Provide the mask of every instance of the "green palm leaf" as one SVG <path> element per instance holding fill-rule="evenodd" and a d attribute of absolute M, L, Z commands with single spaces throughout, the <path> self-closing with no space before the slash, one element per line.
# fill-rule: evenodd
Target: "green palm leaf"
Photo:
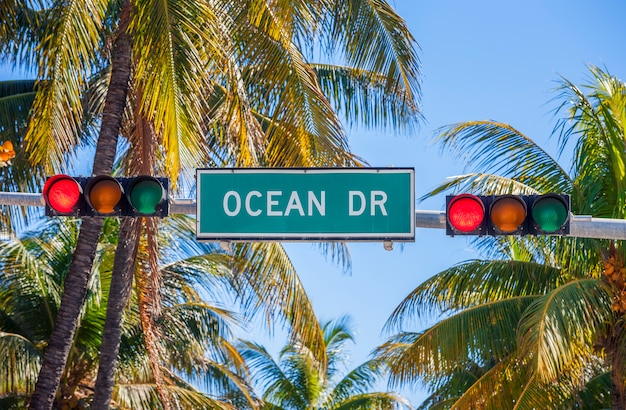
<path fill-rule="evenodd" d="M 354 395 L 350 398 L 333 406 L 333 410 L 363 410 L 367 409 L 378 410 L 392 410 L 405 408 L 408 409 L 413 409 L 409 402 L 409 401 L 396 394 L 387 392 L 381 393 L 375 392 L 377 393 L 366 393 Z"/>
<path fill-rule="evenodd" d="M 528 306 L 535 300 L 538 296 L 518 296 L 496 301 L 484 303 L 464 310 L 440 321 L 419 334 L 405 333 L 393 337 L 378 349 L 381 357 L 388 360 L 391 371 L 391 379 L 393 383 L 402 383 L 422 378 L 429 380 L 439 377 L 445 377 L 453 372 L 455 368 L 472 358 L 484 355 L 500 360 L 515 351 L 514 339 L 519 320 Z"/>
<path fill-rule="evenodd" d="M 334 32 L 333 42 L 344 45 L 342 51 L 351 66 L 369 72 L 380 73 L 386 77 L 385 88 L 389 94 L 394 96 L 407 105 L 409 111 L 414 110 L 413 104 L 419 92 L 419 85 L 417 81 L 419 69 L 419 61 L 415 53 L 416 44 L 404 21 L 386 1 L 376 0 L 351 0 L 347 1 L 333 1 L 334 10 L 333 16 L 337 16 L 334 21 Z M 407 96 L 404 100 L 400 96 Z"/>
<path fill-rule="evenodd" d="M 42 357 L 42 351 L 29 340 L 18 334 L 4 332 L 0 330 L 0 351 L 3 355 L 3 359 L 0 365 L 0 398 L 17 395 L 26 395 L 32 392 L 41 365 Z"/>
<path fill-rule="evenodd" d="M 472 408 L 499 409 L 508 408 L 511 403 L 515 401 L 520 393 L 520 386 L 523 382 L 523 370 L 515 365 L 515 356 L 511 355 L 496 363 L 483 374 L 466 390 L 462 390 L 458 396 L 454 398 L 454 402 L 450 409 L 465 409 Z"/>
<path fill-rule="evenodd" d="M 392 313 L 385 326 L 388 329 L 401 327 L 407 321 L 414 317 L 421 318 L 427 318 L 436 312 L 453 312 L 482 304 L 513 297 L 524 296 L 541 295 L 562 283 L 561 271 L 553 267 L 532 262 L 501 260 L 474 260 L 462 263 L 433 276 L 422 283 L 407 296 Z"/>
<path fill-rule="evenodd" d="M 135 76 L 140 89 L 139 104 L 142 115 L 153 123 L 155 128 L 161 137 L 166 158 L 164 166 L 168 176 L 175 184 L 181 167 L 196 167 L 200 162 L 197 154 L 203 152 L 202 137 L 206 131 L 203 126 L 204 122 L 201 116 L 207 111 L 207 103 L 205 97 L 209 85 L 197 71 L 205 68 L 207 54 L 218 60 L 223 53 L 220 43 L 216 23 L 218 19 L 209 5 L 203 2 L 189 2 L 177 0 L 145 0 L 135 2 L 135 12 L 128 29 L 133 33 L 135 50 L 143 50 L 137 54 Z"/>
<path fill-rule="evenodd" d="M 318 322 L 306 293 L 283 247 L 275 243 L 249 243 L 247 244 L 237 244 L 234 250 L 237 266 L 236 279 L 241 287 L 247 293 L 241 293 L 244 297 L 244 307 L 253 311 L 265 305 L 267 322 L 272 324 L 272 320 L 277 313 L 289 323 L 292 339 L 300 341 L 311 350 L 318 361 L 326 367 L 327 359 L 324 347 L 323 331 Z"/>
<path fill-rule="evenodd" d="M 431 191 L 422 196 L 419 200 L 421 201 L 444 192 L 450 191 L 454 192 L 473 193 L 487 195 L 499 195 L 512 193 L 521 194 L 535 194 L 539 193 L 535 188 L 510 178 L 487 173 L 471 173 L 457 176 L 448 177 L 446 182 L 441 184 Z"/>
<path fill-rule="evenodd" d="M 121 409 L 141 409 L 150 410 L 163 408 L 158 397 L 156 384 L 116 384 L 113 399 L 119 405 Z M 209 397 L 199 392 L 188 389 L 175 386 L 166 386 L 167 394 L 171 397 L 175 397 L 177 402 L 184 408 L 226 410 L 236 410 L 236 407 L 222 400 Z"/>
<path fill-rule="evenodd" d="M 394 94 L 390 96 L 385 90 L 387 77 L 382 73 L 362 70 L 357 68 L 327 64 L 312 64 L 322 89 L 337 110 L 346 117 L 350 125 L 360 125 L 370 128 L 383 128 L 388 126 L 394 129 L 411 128 L 418 125 L 417 122 L 421 117 L 419 109 L 406 94 L 404 89 L 394 90 Z"/>
<path fill-rule="evenodd" d="M 297 384 L 305 381 L 298 378 L 298 369 L 293 367 L 285 366 L 285 369 L 281 366 L 283 358 L 289 351 L 284 350 L 281 354 L 280 364 L 274 360 L 271 355 L 264 347 L 252 342 L 243 342 L 242 354 L 249 366 L 253 370 L 255 378 L 263 392 L 263 399 L 276 406 L 287 406 L 287 408 L 306 408 L 309 404 L 303 394 L 306 394 L 308 386 L 302 386 Z M 290 371 L 295 372 L 290 375 Z"/>
<path fill-rule="evenodd" d="M 54 14 L 42 45 L 43 55 L 41 62 L 39 77 L 48 81 L 42 83 L 33 104 L 33 112 L 38 114 L 32 116 L 28 131 L 25 137 L 26 147 L 34 164 L 42 164 L 49 173 L 59 170 L 64 163 L 66 153 L 71 151 L 78 142 L 81 132 L 83 116 L 82 97 L 88 85 L 88 79 L 92 72 L 96 58 L 95 50 L 100 48 L 100 31 L 108 4 L 107 0 L 74 0 L 53 9 Z"/>
<path fill-rule="evenodd" d="M 623 143 L 624 135 L 624 125 L 623 110 L 626 87 L 619 79 L 593 66 L 589 66 L 595 84 L 587 86 L 590 90 L 589 94 L 564 78 L 557 89 L 559 98 L 571 102 L 568 106 L 562 105 L 557 108 L 556 113 L 566 108 L 570 114 L 560 122 L 557 128 L 560 132 L 561 150 L 565 147 L 573 136 L 578 137 L 575 148 L 573 168 L 576 175 L 576 186 L 580 194 L 578 201 L 582 212 L 603 217 L 622 218 L 625 214 L 623 209 L 626 199 L 626 155 L 620 147 Z"/>
<path fill-rule="evenodd" d="M 444 148 L 450 150 L 454 155 L 466 159 L 473 168 L 487 171 L 507 177 L 532 187 L 538 191 L 553 192 L 572 192 L 573 182 L 568 175 L 556 161 L 530 139 L 510 126 L 505 124 L 491 121 L 474 121 L 442 127 L 438 140 Z"/>
<path fill-rule="evenodd" d="M 521 318 L 518 332 L 520 356 L 533 358 L 533 368 L 540 380 L 546 382 L 556 380 L 563 370 L 573 363 L 583 361 L 591 353 L 585 353 L 585 349 L 593 344 L 607 322 L 611 320 L 611 293 L 602 281 L 595 279 L 579 279 L 567 283 L 536 299 Z"/>

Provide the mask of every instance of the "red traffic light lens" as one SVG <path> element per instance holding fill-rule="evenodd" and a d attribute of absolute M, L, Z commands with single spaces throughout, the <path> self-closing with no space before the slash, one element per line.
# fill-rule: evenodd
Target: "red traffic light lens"
<path fill-rule="evenodd" d="M 104 215 L 109 215 L 114 213 L 118 210 L 116 208 L 120 203 L 122 197 L 123 191 L 121 184 L 114 178 L 109 176 L 103 176 L 99 177 L 96 177 L 90 180 L 86 187 L 86 200 L 91 207 L 96 213 Z"/>
<path fill-rule="evenodd" d="M 525 203 L 521 198 L 514 196 L 503 196 L 495 199 L 490 208 L 490 217 L 494 227 L 501 233 L 514 233 L 518 231 L 525 220 L 527 212 Z"/>
<path fill-rule="evenodd" d="M 456 230 L 463 232 L 471 232 L 477 229 L 483 221 L 485 214 L 485 209 L 481 200 L 476 196 L 469 194 L 463 194 L 455 197 L 449 202 L 447 213 L 447 218 L 451 226 Z"/>
<path fill-rule="evenodd" d="M 43 196 L 47 205 L 55 211 L 61 213 L 73 213 L 77 208 L 82 193 L 82 189 L 79 183 L 72 177 L 60 174 L 50 177 L 46 182 L 43 189 Z"/>

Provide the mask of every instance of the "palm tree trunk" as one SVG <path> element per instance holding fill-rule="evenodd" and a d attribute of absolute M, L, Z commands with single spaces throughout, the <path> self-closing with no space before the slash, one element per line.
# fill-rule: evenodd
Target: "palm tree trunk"
<path fill-rule="evenodd" d="M 158 246 L 157 242 L 158 220 L 154 218 L 145 218 L 146 234 L 146 248 L 144 254 L 148 259 L 144 258 L 142 265 L 145 268 L 138 272 L 136 281 L 140 315 L 146 348 L 156 388 L 164 410 L 172 409 L 172 403 L 164 382 L 164 377 L 162 369 L 163 346 L 160 342 L 160 332 L 156 323 L 161 320 L 162 313 L 160 291 L 162 284 L 158 263 Z"/>
<path fill-rule="evenodd" d="M 64 286 L 64 292 L 59 310 L 34 391 L 29 408 L 35 410 L 51 410 L 54 400 L 77 328 L 81 310 L 87 293 L 89 279 L 103 222 L 103 218 L 85 218 L 82 223 L 77 245 Z M 131 58 L 131 43 L 126 33 L 129 11 L 129 1 L 124 1 L 122 16 L 119 28 L 119 34 L 114 44 L 111 76 L 109 89 L 105 103 L 101 128 L 97 148 L 95 152 L 93 174 L 111 174 L 117 145 L 117 138 L 122 122 L 130 78 Z"/>
<path fill-rule="evenodd" d="M 123 218 L 119 234 L 119 240 L 115 256 L 105 322 L 101 347 L 100 361 L 91 410 L 108 410 L 112 395 L 115 378 L 115 369 L 120 345 L 122 316 L 132 290 L 132 280 L 135 267 L 135 263 L 141 226 L 141 218 Z"/>
<path fill-rule="evenodd" d="M 99 237 L 103 222 L 103 218 L 90 218 L 83 221 L 73 259 L 65 282 L 63 295 L 59 309 L 44 357 L 30 405 L 29 409 L 52 409 L 55 397 L 76 331 L 81 310 L 87 291 L 89 279 Z"/>

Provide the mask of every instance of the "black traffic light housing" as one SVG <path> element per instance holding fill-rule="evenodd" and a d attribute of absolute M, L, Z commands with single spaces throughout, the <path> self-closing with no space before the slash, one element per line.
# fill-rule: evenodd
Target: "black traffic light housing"
<path fill-rule="evenodd" d="M 446 234 L 450 236 L 461 235 L 489 236 L 512 235 L 558 235 L 562 236 L 570 234 L 570 197 L 566 194 L 549 193 L 532 195 L 484 195 L 462 194 L 446 197 Z"/>
<path fill-rule="evenodd" d="M 63 216 L 84 217 L 107 216 L 136 217 L 166 217 L 169 213 L 169 179 L 149 176 L 123 177 L 117 178 L 105 175 L 89 177 L 74 177 L 60 174 L 48 178 L 44 186 L 43 193 L 46 216 Z"/>

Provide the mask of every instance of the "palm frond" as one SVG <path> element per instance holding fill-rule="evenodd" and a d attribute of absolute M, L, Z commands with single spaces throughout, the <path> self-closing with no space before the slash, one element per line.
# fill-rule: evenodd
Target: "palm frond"
<path fill-rule="evenodd" d="M 156 384 L 136 384 L 116 384 L 113 395 L 113 401 L 117 403 L 123 409 L 140 409 L 150 410 L 163 408 L 158 399 Z M 175 398 L 178 403 L 185 408 L 224 410 L 235 410 L 237 409 L 225 401 L 207 396 L 198 391 L 187 388 L 175 386 L 166 386 L 167 394 Z"/>
<path fill-rule="evenodd" d="M 562 78 L 556 96 L 569 104 L 562 103 L 554 112 L 561 112 L 564 108 L 568 109 L 569 115 L 560 121 L 555 128 L 555 132 L 559 132 L 561 150 L 567 145 L 573 135 L 579 137 L 575 148 L 573 168 L 576 178 L 576 185 L 580 193 L 579 206 L 583 212 L 601 217 L 613 217 L 622 218 L 624 214 L 623 207 L 626 202 L 626 155 L 622 147 L 624 139 L 624 125 L 623 108 L 625 104 L 626 85 L 617 78 L 591 65 L 589 69 L 594 83 L 584 86 L 589 89 L 589 95 L 583 89 Z"/>
<path fill-rule="evenodd" d="M 467 389 L 459 391 L 458 396 L 454 398 L 454 403 L 450 408 L 455 409 L 480 408 L 498 410 L 496 409 L 507 408 L 517 398 L 520 392 L 520 386 L 523 382 L 524 378 L 524 371 L 515 365 L 516 359 L 514 354 L 513 354 L 497 362 L 490 367 Z"/>
<path fill-rule="evenodd" d="M 246 167 L 262 166 L 264 157 L 266 140 L 262 125 L 254 110 L 253 103 L 243 80 L 243 68 L 231 57 L 228 64 L 226 85 L 222 87 L 216 86 L 216 92 L 220 94 L 219 103 L 212 108 L 214 120 L 213 127 L 213 134 L 215 143 L 211 150 L 215 151 L 221 148 L 226 153 L 224 163 L 232 163 L 237 166 Z"/>
<path fill-rule="evenodd" d="M 279 31 L 280 38 L 274 38 L 259 27 L 246 26 L 247 16 L 240 16 L 233 27 L 240 30 L 235 38 L 239 38 L 241 50 L 237 58 L 246 69 L 241 76 L 248 90 L 248 99 L 252 102 L 267 139 L 265 166 L 338 166 L 352 164 L 348 151 L 347 139 L 340 121 L 320 87 L 318 79 L 309 62 L 294 42 L 290 32 Z"/>
<path fill-rule="evenodd" d="M 368 392 L 373 388 L 375 384 L 383 375 L 386 369 L 382 361 L 373 359 L 361 364 L 352 370 L 336 383 L 328 399 L 334 403 L 341 403 L 353 396 L 357 394 L 363 394 Z M 335 405 L 331 407 L 335 409 Z"/>
<path fill-rule="evenodd" d="M 498 175 L 486 173 L 471 173 L 462 175 L 448 177 L 446 181 L 435 188 L 418 199 L 419 202 L 444 192 L 463 192 L 487 195 L 497 195 L 514 193 L 517 194 L 535 194 L 539 193 L 536 189 L 519 181 Z"/>
<path fill-rule="evenodd" d="M 463 158 L 473 169 L 480 169 L 507 177 L 533 187 L 538 191 L 553 192 L 571 192 L 573 188 L 573 181 L 557 162 L 533 141 L 509 125 L 492 121 L 471 121 L 443 127 L 439 130 L 440 134 L 437 138 L 443 149 L 450 151 L 453 155 Z"/>
<path fill-rule="evenodd" d="M 241 290 L 245 309 L 253 313 L 263 305 L 266 312 L 267 323 L 271 323 L 276 315 L 286 321 L 289 325 L 293 342 L 298 341 L 311 350 L 318 361 L 326 366 L 327 361 L 322 330 L 310 302 L 290 260 L 283 247 L 275 243 L 248 243 L 246 244 L 237 244 L 234 250 L 234 254 L 237 272 L 235 279 Z"/>
<path fill-rule="evenodd" d="M 397 394 L 390 392 L 373 392 L 354 395 L 347 399 L 334 405 L 333 410 L 354 410 L 365 409 L 384 410 L 405 409 L 409 410 L 413 408 L 407 399 Z"/>
<path fill-rule="evenodd" d="M 421 115 L 416 103 L 406 103 L 411 100 L 405 94 L 403 89 L 395 90 L 395 94 L 390 95 L 385 91 L 387 77 L 382 73 L 361 70 L 351 67 L 326 64 L 312 64 L 322 89 L 332 103 L 335 109 L 345 117 L 350 125 L 357 125 L 369 128 L 384 128 L 401 129 L 408 128 L 407 132 L 418 125 Z"/>
<path fill-rule="evenodd" d="M 311 40 L 318 28 L 321 14 L 324 8 L 328 6 L 329 0 L 323 0 L 315 2 L 311 2 L 300 0 L 295 1 L 281 0 L 270 2 L 263 0 L 252 0 L 232 5 L 234 8 L 243 9 L 246 16 L 250 21 L 250 23 L 269 35 L 273 39 L 278 41 L 282 38 L 291 38 L 300 45 L 304 47 L 311 46 Z"/>
<path fill-rule="evenodd" d="M 400 384 L 423 379 L 427 381 L 439 377 L 445 377 L 454 372 L 455 368 L 472 358 L 486 356 L 500 360 L 515 351 L 515 330 L 522 315 L 528 307 L 538 296 L 518 296 L 481 304 L 464 310 L 438 322 L 421 333 L 400 333 L 378 348 L 378 357 L 389 362 L 392 383 Z"/>
<path fill-rule="evenodd" d="M 0 3 L 0 19 L 3 23 L 0 27 L 0 60 L 4 63 L 9 62 L 27 70 L 38 63 L 40 54 L 37 45 L 42 39 L 47 21 L 46 17 L 47 11 L 44 3 L 40 0 L 8 0 Z"/>
<path fill-rule="evenodd" d="M 48 173 L 59 170 L 64 163 L 65 155 L 78 143 L 81 132 L 83 115 L 82 100 L 96 58 L 94 50 L 98 50 L 103 19 L 109 2 L 105 0 L 73 0 L 53 9 L 55 14 L 42 44 L 43 54 L 40 69 L 39 78 L 47 81 L 41 83 L 33 104 L 33 112 L 37 114 L 31 117 L 28 132 L 25 137 L 26 149 L 34 163 L 43 165 Z"/>
<path fill-rule="evenodd" d="M 24 395 L 33 391 L 36 382 L 43 357 L 42 351 L 35 346 L 31 341 L 18 334 L 4 332 L 0 330 L 0 351 L 3 357 L 0 367 L 0 397 L 4 397 L 18 395 Z"/>
<path fill-rule="evenodd" d="M 427 318 L 434 314 L 452 312 L 497 300 L 520 296 L 541 295 L 560 285 L 563 279 L 561 271 L 557 268 L 546 265 L 530 262 L 503 260 L 472 260 L 457 265 L 441 272 L 426 280 L 416 288 L 396 307 L 385 325 L 386 329 L 398 328 L 413 318 Z"/>
<path fill-rule="evenodd" d="M 603 282 L 597 279 L 577 279 L 569 282 L 536 299 L 527 309 L 520 321 L 518 331 L 518 341 L 521 357 L 533 357 L 532 367 L 541 381 L 549 382 L 557 379 L 567 366 L 588 356 L 589 346 L 593 346 L 595 339 L 603 330 L 611 315 L 611 293 Z"/>
<path fill-rule="evenodd" d="M 416 54 L 417 45 L 405 22 L 386 1 L 376 0 L 353 0 L 343 1 L 339 0 L 334 2 L 332 42 L 342 46 L 342 51 L 349 65 L 365 72 L 377 73 L 385 78 L 384 87 L 385 93 L 398 103 L 406 105 L 405 112 L 415 116 L 419 111 L 417 105 L 419 94 L 419 60 Z M 405 126 L 407 117 L 400 117 L 399 122 L 404 122 Z"/>
<path fill-rule="evenodd" d="M 300 380 L 293 374 L 289 374 L 290 369 L 287 365 L 287 361 L 276 362 L 264 347 L 252 342 L 243 341 L 242 354 L 253 373 L 254 379 L 258 382 L 263 393 L 263 399 L 276 406 L 287 404 L 288 409 L 290 405 L 296 407 L 306 407 L 308 404 L 302 394 L 306 394 L 306 390 L 300 389 L 296 383 Z"/>
<path fill-rule="evenodd" d="M 135 48 L 143 51 L 137 55 L 135 66 L 135 77 L 142 90 L 140 105 L 142 116 L 154 123 L 155 130 L 161 135 L 166 157 L 165 170 L 175 185 L 181 166 L 195 168 L 200 162 L 198 155 L 203 154 L 202 139 L 205 134 L 204 122 L 201 117 L 207 110 L 206 96 L 209 84 L 197 70 L 210 69 L 207 65 L 209 56 L 218 61 L 223 54 L 216 24 L 217 18 L 208 3 L 173 0 L 156 1 L 144 0 L 135 2 L 135 10 L 129 28 L 133 34 Z"/>
<path fill-rule="evenodd" d="M 586 382 L 583 390 L 576 395 L 575 402 L 581 409 L 589 410 L 598 409 L 609 409 L 611 406 L 610 390 L 611 392 L 611 381 L 609 372 L 603 372 L 592 378 Z"/>

